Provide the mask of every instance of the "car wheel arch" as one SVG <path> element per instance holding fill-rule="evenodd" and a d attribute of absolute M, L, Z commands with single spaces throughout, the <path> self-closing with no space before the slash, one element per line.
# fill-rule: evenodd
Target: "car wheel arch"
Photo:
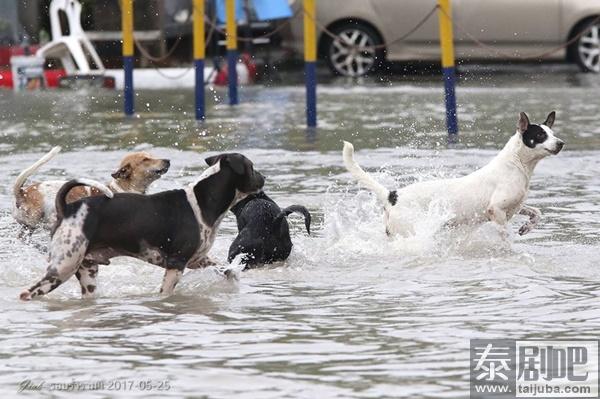
<path fill-rule="evenodd" d="M 362 18 L 354 17 L 344 17 L 346 18 L 341 18 L 329 23 L 326 27 L 327 30 L 332 30 L 350 23 L 354 23 L 366 26 L 373 30 L 379 37 L 381 43 L 385 43 L 385 39 L 379 28 L 371 22 L 368 21 Z M 319 36 L 318 43 L 317 47 L 319 56 L 325 55 L 327 49 L 325 47 L 327 40 L 328 35 L 326 32 L 322 31 Z M 384 48 L 384 52 L 385 54 L 388 48 Z"/>
<path fill-rule="evenodd" d="M 579 19 L 571 28 L 568 35 L 567 40 L 568 41 L 572 40 L 581 30 L 585 25 L 592 21 L 600 15 L 595 15 L 591 14 Z M 566 52 L 567 56 L 567 61 L 572 62 L 576 62 L 575 46 L 575 42 L 568 47 Z"/>

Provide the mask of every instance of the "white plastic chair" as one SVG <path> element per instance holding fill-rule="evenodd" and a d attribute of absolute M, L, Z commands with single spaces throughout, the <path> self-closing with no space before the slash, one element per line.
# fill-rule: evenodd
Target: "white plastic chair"
<path fill-rule="evenodd" d="M 96 51 L 82 28 L 80 20 L 82 7 L 79 1 L 75 0 L 52 0 L 49 11 L 52 36 L 52 41 L 43 46 L 37 51 L 36 55 L 45 58 L 59 58 L 64 68 L 68 75 L 104 74 L 105 68 Z M 68 36 L 64 33 L 61 25 L 60 12 L 64 12 L 67 18 L 68 30 Z M 94 66 L 90 65 L 90 57 L 93 62 Z"/>

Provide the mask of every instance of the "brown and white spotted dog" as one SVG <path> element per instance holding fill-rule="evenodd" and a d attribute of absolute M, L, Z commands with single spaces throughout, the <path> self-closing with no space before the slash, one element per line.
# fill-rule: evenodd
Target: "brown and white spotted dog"
<path fill-rule="evenodd" d="M 99 264 L 109 264 L 111 258 L 118 256 L 135 257 L 166 269 L 160 293 L 170 295 L 185 269 L 204 267 L 210 264 L 207 254 L 213 243 L 221 220 L 230 208 L 248 195 L 258 192 L 264 186 L 264 177 L 254 169 L 252 162 L 241 154 L 230 153 L 215 156 L 205 159 L 209 166 L 196 182 L 183 189 L 170 190 L 150 195 L 142 195 L 130 193 L 112 193 L 107 186 L 88 180 L 71 180 L 62 187 L 56 197 L 57 223 L 53 231 L 47 273 L 42 279 L 20 294 L 22 301 L 49 293 L 75 274 L 79 280 L 83 298 L 92 296 L 96 287 L 95 280 Z M 67 194 L 72 188 L 86 185 L 94 187 L 103 192 L 103 196 L 88 197 L 69 204 L 66 200 Z"/>
<path fill-rule="evenodd" d="M 54 147 L 52 150 L 31 166 L 23 171 L 16 179 L 13 189 L 15 200 L 13 215 L 16 221 L 30 232 L 39 227 L 50 228 L 56 223 L 55 200 L 58 190 L 68 181 L 64 180 L 50 180 L 29 185 L 24 187 L 25 181 L 43 165 L 49 161 L 60 152 L 61 147 Z M 168 171 L 170 164 L 169 159 L 158 159 L 146 152 L 135 152 L 127 155 L 123 158 L 118 169 L 111 175 L 113 179 L 108 186 L 113 193 L 130 192 L 145 194 L 150 184 L 159 178 Z M 97 188 L 80 186 L 72 188 L 66 199 L 68 203 L 73 202 L 85 197 L 103 194 Z"/>

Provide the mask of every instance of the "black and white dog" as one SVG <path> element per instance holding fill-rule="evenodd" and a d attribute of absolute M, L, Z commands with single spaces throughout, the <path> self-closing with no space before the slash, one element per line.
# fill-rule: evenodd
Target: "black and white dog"
<path fill-rule="evenodd" d="M 262 191 L 256 194 L 249 195 L 231 208 L 237 219 L 238 235 L 229 248 L 228 261 L 232 262 L 234 258 L 240 254 L 245 254 L 241 261 L 246 268 L 256 266 L 260 264 L 286 260 L 290 254 L 293 245 L 290 236 L 287 216 L 294 212 L 304 215 L 306 231 L 310 234 L 311 215 L 305 207 L 300 205 L 292 205 L 282 210 L 271 198 Z"/>
<path fill-rule="evenodd" d="M 75 274 L 79 280 L 83 297 L 90 297 L 96 289 L 95 279 L 99 264 L 109 264 L 110 259 L 117 256 L 131 256 L 148 262 L 166 269 L 160 292 L 165 295 L 171 294 L 185 268 L 199 268 L 212 264 L 206 255 L 213 244 L 220 223 L 226 212 L 240 200 L 261 190 L 264 184 L 264 177 L 253 168 L 252 162 L 241 154 L 229 153 L 206 158 L 206 162 L 209 166 L 196 182 L 183 189 L 172 190 L 150 195 L 127 193 L 113 194 L 105 185 L 89 180 L 71 180 L 61 188 L 56 198 L 56 206 L 58 219 L 52 235 L 47 273 L 42 279 L 20 294 L 22 301 L 49 293 Z M 66 205 L 66 196 L 72 188 L 83 185 L 94 186 L 106 195 L 86 198 Z"/>
<path fill-rule="evenodd" d="M 453 215 L 446 225 L 473 225 L 491 221 L 503 229 L 511 218 L 518 213 L 529 217 L 529 221 L 519 228 L 519 235 L 527 234 L 540 220 L 541 214 L 539 210 L 524 204 L 528 194 L 530 181 L 537 163 L 546 156 L 559 154 L 565 143 L 553 134 L 552 128 L 555 120 L 555 112 L 551 112 L 542 124 L 531 124 L 526 114 L 521 111 L 517 127 L 517 131 L 509 140 L 500 153 L 485 166 L 469 175 L 457 178 L 419 182 L 397 190 L 389 190 L 376 181 L 357 164 L 353 157 L 354 149 L 351 143 L 344 141 L 343 158 L 347 170 L 364 186 L 373 191 L 384 206 L 386 229 L 388 235 L 406 236 L 414 233 L 414 226 L 410 221 L 416 210 L 426 210 L 434 200 L 444 201 Z"/>

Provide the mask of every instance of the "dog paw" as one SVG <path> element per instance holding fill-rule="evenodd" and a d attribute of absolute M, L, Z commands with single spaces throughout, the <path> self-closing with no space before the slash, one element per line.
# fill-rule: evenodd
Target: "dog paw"
<path fill-rule="evenodd" d="M 224 274 L 227 279 L 237 279 L 237 275 L 236 274 L 233 270 L 229 269 L 228 269 L 224 271 Z"/>
<path fill-rule="evenodd" d="M 235 280 L 235 281 L 239 280 L 239 272 L 233 268 L 231 268 L 224 266 L 218 266 L 214 268 L 217 274 L 222 277 L 228 280 Z"/>
<path fill-rule="evenodd" d="M 217 262 L 208 257 L 203 258 L 193 262 L 189 262 L 189 264 L 185 266 L 189 269 L 197 269 L 204 268 L 217 265 Z"/>
<path fill-rule="evenodd" d="M 19 298 L 23 301 L 30 301 L 32 298 L 32 296 L 30 292 L 31 291 L 25 290 L 21 292 Z"/>
<path fill-rule="evenodd" d="M 533 225 L 527 224 L 523 224 L 525 225 L 521 226 L 518 232 L 518 234 L 522 236 L 527 234 L 533 229 Z"/>

